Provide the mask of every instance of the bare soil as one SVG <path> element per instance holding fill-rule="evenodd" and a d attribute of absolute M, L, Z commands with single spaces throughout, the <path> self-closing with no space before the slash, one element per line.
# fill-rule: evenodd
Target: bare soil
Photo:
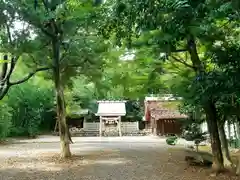
<path fill-rule="evenodd" d="M 209 169 L 197 167 L 188 167 L 184 159 L 184 152 L 174 147 L 167 146 L 164 139 L 152 137 L 114 137 L 110 138 L 88 137 L 77 137 L 73 138 L 74 143 L 71 148 L 74 155 L 71 159 L 65 160 L 59 159 L 59 141 L 58 137 L 47 136 L 41 137 L 35 140 L 17 140 L 10 144 L 0 145 L 0 180 L 61 180 L 193 180 L 213 180 L 211 179 L 222 180 L 226 179 L 235 180 L 239 180 L 240 178 L 235 176 L 230 176 L 227 174 L 222 174 L 216 177 L 209 176 Z"/>

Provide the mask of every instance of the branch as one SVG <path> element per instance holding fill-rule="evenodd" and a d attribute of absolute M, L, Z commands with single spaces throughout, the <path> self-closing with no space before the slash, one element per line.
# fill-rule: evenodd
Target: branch
<path fill-rule="evenodd" d="M 52 38 L 52 37 L 56 37 L 55 36 L 54 34 L 50 32 L 45 29 L 44 30 L 44 26 L 43 28 L 40 24 L 39 26 L 40 28 L 43 33 L 48 36 Z"/>
<path fill-rule="evenodd" d="M 1 79 L 0 95 L 0 100 L 2 100 L 4 98 L 8 91 L 11 85 L 10 86 L 9 80 L 11 76 L 13 71 L 16 64 L 17 59 L 18 61 L 19 56 L 15 57 L 17 58 L 11 58 L 10 67 L 10 68 L 8 72 L 6 72 L 4 79 Z"/>
<path fill-rule="evenodd" d="M 186 52 L 188 50 L 186 49 L 178 49 L 171 51 L 171 53 Z"/>
<path fill-rule="evenodd" d="M 66 56 L 68 52 L 67 51 L 69 50 L 65 50 L 63 54 L 62 54 L 60 58 L 60 62 L 62 62 Z M 69 48 L 68 47 L 68 49 L 69 49 Z"/>
<path fill-rule="evenodd" d="M 63 67 L 62 74 L 64 72 L 69 68 L 78 68 L 82 66 L 83 65 L 77 64 L 73 64 L 71 65 L 67 65 L 64 69 Z"/>
<path fill-rule="evenodd" d="M 15 67 L 17 60 L 18 62 L 19 56 L 16 57 L 14 58 L 15 57 L 11 58 L 10 64 L 10 68 L 5 77 L 3 81 L 5 81 L 9 82 L 9 80 L 12 74 Z"/>
<path fill-rule="evenodd" d="M 83 66 L 80 64 L 71 64 L 69 65 L 68 66 L 68 67 L 72 67 L 77 68 Z"/>
<path fill-rule="evenodd" d="M 71 44 L 75 41 L 77 40 L 75 39 L 74 39 L 78 34 L 78 32 L 81 27 L 82 26 L 80 26 L 76 28 L 74 32 L 74 36 L 72 37 L 73 38 L 68 41 L 70 42 L 67 42 L 68 47 L 65 49 L 65 51 L 60 58 L 60 62 L 63 61 L 66 56 L 68 52 L 71 47 Z"/>
<path fill-rule="evenodd" d="M 6 62 L 4 62 L 2 66 L 2 71 L 0 77 L 0 81 L 2 81 L 6 76 L 8 67 L 8 63 Z"/>
<path fill-rule="evenodd" d="M 180 67 L 175 64 L 174 62 L 170 61 L 170 62 L 174 68 L 175 68 L 180 71 L 181 71 Z"/>
<path fill-rule="evenodd" d="M 7 21 L 6 23 L 6 27 L 9 40 L 9 42 L 13 47 L 13 43 L 11 34 L 10 27 L 9 28 Z"/>
<path fill-rule="evenodd" d="M 0 100 L 2 100 L 4 98 L 8 91 L 10 87 L 10 86 L 7 82 L 7 84 L 0 88 L 1 92 L 0 90 Z"/>
<path fill-rule="evenodd" d="M 195 67 L 178 58 L 174 56 L 171 56 L 174 60 L 192 69 L 195 69 Z"/>
<path fill-rule="evenodd" d="M 48 4 L 47 5 L 48 2 L 44 0 L 42 0 L 43 6 L 44 4 L 45 9 L 47 12 L 48 13 L 49 13 Z"/>
<path fill-rule="evenodd" d="M 20 80 L 13 82 L 9 82 L 9 84 L 10 86 L 20 84 L 25 82 L 35 75 L 37 72 L 44 71 L 52 69 L 52 67 L 42 67 L 44 68 L 39 68 L 32 72 L 27 75 L 27 76 Z"/>

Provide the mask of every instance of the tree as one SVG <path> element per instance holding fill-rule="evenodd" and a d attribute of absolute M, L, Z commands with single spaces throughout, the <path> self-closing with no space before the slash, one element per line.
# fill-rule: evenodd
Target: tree
<path fill-rule="evenodd" d="M 0 1 L 0 10 L 1 11 L 0 16 L 1 19 L 0 24 L 1 29 L 0 38 L 1 43 L 0 50 L 1 60 L 2 60 L 1 64 L 0 87 L 0 100 L 2 100 L 6 95 L 11 87 L 25 82 L 34 76 L 37 72 L 44 71 L 51 69 L 51 67 L 42 67 L 37 66 L 36 62 L 36 58 L 31 51 L 31 46 L 37 43 L 37 41 L 31 38 L 31 26 L 23 24 L 20 26 L 17 22 L 21 19 L 16 13 L 16 11 L 11 4 L 7 1 Z M 16 78 L 13 80 L 15 72 L 17 67 L 22 64 L 31 64 L 33 68 L 27 75 L 22 75 L 21 74 L 22 78 Z"/>
<path fill-rule="evenodd" d="M 47 81 L 40 77 L 36 76 L 30 80 L 23 84 L 12 87 L 11 91 L 7 94 L 5 99 L 3 101 L 4 104 L 12 109 L 11 112 L 12 116 L 11 121 L 12 126 L 8 129 L 10 130 L 9 136 L 18 136 L 35 137 L 43 130 L 48 130 L 49 132 L 51 126 L 55 119 L 51 117 L 54 115 L 54 94 L 52 89 L 51 82 Z M 40 81 L 37 81 L 37 78 L 40 78 Z"/>
<path fill-rule="evenodd" d="M 99 72 L 101 71 L 102 59 L 101 53 L 106 50 L 107 46 L 103 46 L 106 44 L 96 37 L 93 27 L 93 23 L 88 20 L 92 20 L 93 4 L 87 1 L 83 3 L 76 4 L 75 1 L 45 1 L 34 6 L 33 1 L 28 0 L 23 2 L 11 2 L 18 8 L 17 11 L 24 21 L 33 26 L 38 37 L 43 41 L 47 42 L 46 50 L 43 55 L 43 56 L 50 61 L 40 63 L 47 63 L 51 65 L 53 70 L 52 78 L 55 84 L 57 111 L 61 145 L 61 157 L 66 158 L 71 156 L 70 147 L 71 139 L 68 127 L 66 121 L 66 105 L 64 97 L 64 88 L 68 79 L 76 74 L 83 73 L 93 77 L 99 76 Z M 100 70 L 93 72 L 88 67 L 97 68 Z M 88 47 L 92 44 L 95 46 Z M 97 46 L 100 44 L 101 42 L 101 46 Z"/>
<path fill-rule="evenodd" d="M 237 74 L 235 74 L 239 72 L 239 66 L 238 55 L 235 51 L 239 51 L 239 42 L 233 36 L 239 36 L 237 29 L 232 29 L 231 34 L 227 34 L 228 40 L 227 42 L 220 42 L 217 46 L 212 47 L 211 52 L 218 67 L 220 72 L 221 78 L 218 84 L 218 88 L 221 88 L 222 91 L 218 94 L 218 99 L 217 104 L 218 112 L 220 119 L 219 124 L 220 138 L 222 142 L 222 146 L 224 155 L 224 163 L 228 166 L 233 166 L 233 165 L 228 148 L 228 144 L 224 128 L 224 124 L 227 122 L 228 124 L 238 122 L 237 118 L 239 113 L 239 103 L 238 99 L 239 95 L 239 78 Z M 239 162 L 237 165 L 239 170 Z"/>
<path fill-rule="evenodd" d="M 107 34 L 116 35 L 117 40 L 126 45 L 134 47 L 139 46 L 151 47 L 153 53 L 156 53 L 158 58 L 160 53 L 164 53 L 168 59 L 173 59 L 177 62 L 184 64 L 186 68 L 191 68 L 195 73 L 195 80 L 191 88 L 205 91 L 205 89 L 210 82 L 209 71 L 209 67 L 208 60 L 212 58 L 206 55 L 205 48 L 212 47 L 217 40 L 225 40 L 225 34 L 221 27 L 230 25 L 236 28 L 238 15 L 236 9 L 240 7 L 237 1 L 227 2 L 196 1 L 184 0 L 147 1 L 141 1 L 127 0 L 125 1 L 114 1 L 113 6 L 115 7 L 109 12 L 112 16 L 107 15 L 106 24 L 102 29 L 103 35 Z M 215 99 L 212 94 L 204 94 L 201 98 L 197 97 L 195 102 L 199 102 L 205 112 L 210 133 L 214 163 L 212 164 L 217 173 L 223 169 L 223 161 L 218 129 L 217 122 L 217 113 Z M 135 36 L 141 37 L 136 40 Z M 195 87 L 196 83 L 200 86 Z"/>

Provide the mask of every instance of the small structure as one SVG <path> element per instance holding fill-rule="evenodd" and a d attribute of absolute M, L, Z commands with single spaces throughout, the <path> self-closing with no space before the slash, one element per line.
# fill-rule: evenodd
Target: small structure
<path fill-rule="evenodd" d="M 159 97 L 153 98 L 155 97 L 146 98 L 145 101 L 145 118 L 147 129 L 151 129 L 153 134 L 156 135 L 179 134 L 181 133 L 181 125 L 180 120 L 183 119 L 187 119 L 188 117 L 184 114 L 182 114 L 177 110 L 178 98 L 174 98 L 170 96 L 166 96 L 168 97 L 157 98 Z"/>
<path fill-rule="evenodd" d="M 121 125 L 121 117 L 126 115 L 126 107 L 125 105 L 126 101 L 98 101 L 98 110 L 96 114 L 97 117 L 98 115 L 100 120 L 99 129 L 99 136 L 101 136 L 103 135 L 103 131 L 106 132 L 117 130 L 119 134 L 119 136 L 122 136 Z"/>
<path fill-rule="evenodd" d="M 66 118 L 68 127 L 71 128 L 79 128 L 79 129 L 83 128 L 83 125 L 85 121 L 86 117 L 90 112 L 88 109 L 81 109 L 73 111 L 67 113 Z M 58 130 L 58 122 L 56 121 L 55 125 L 54 132 L 57 132 Z"/>
<path fill-rule="evenodd" d="M 86 120 L 86 116 L 88 116 L 90 112 L 88 109 L 78 109 L 80 110 L 72 111 L 72 112 L 67 114 L 66 119 L 67 117 L 67 123 L 69 127 L 70 128 L 74 127 L 79 128 L 83 128 L 83 124 Z"/>

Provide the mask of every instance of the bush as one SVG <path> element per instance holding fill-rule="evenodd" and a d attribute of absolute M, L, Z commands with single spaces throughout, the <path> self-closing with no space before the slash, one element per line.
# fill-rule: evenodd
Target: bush
<path fill-rule="evenodd" d="M 40 87 L 29 82 L 26 83 L 13 87 L 8 94 L 7 105 L 13 109 L 12 114 L 11 123 L 12 121 L 12 126 L 10 129 L 10 136 L 25 136 L 34 137 L 39 134 L 40 130 L 40 125 L 44 124 L 47 120 L 49 124 L 52 119 L 46 119 L 51 112 L 50 110 L 54 108 L 53 101 L 54 95 L 52 90 L 45 87 Z"/>
<path fill-rule="evenodd" d="M 195 146 L 196 146 L 198 152 L 198 148 L 199 144 L 207 139 L 206 136 L 207 133 L 206 132 L 202 132 L 199 124 L 197 123 L 191 123 L 185 128 L 185 132 L 183 138 L 187 140 L 188 141 L 194 141 Z"/>
<path fill-rule="evenodd" d="M 6 138 L 9 134 L 12 123 L 11 122 L 12 117 L 11 113 L 12 109 L 5 104 L 0 104 L 0 140 L 2 140 Z"/>
<path fill-rule="evenodd" d="M 177 141 L 178 137 L 177 139 L 177 136 L 171 136 L 166 139 L 166 143 L 169 145 L 175 145 Z"/>

